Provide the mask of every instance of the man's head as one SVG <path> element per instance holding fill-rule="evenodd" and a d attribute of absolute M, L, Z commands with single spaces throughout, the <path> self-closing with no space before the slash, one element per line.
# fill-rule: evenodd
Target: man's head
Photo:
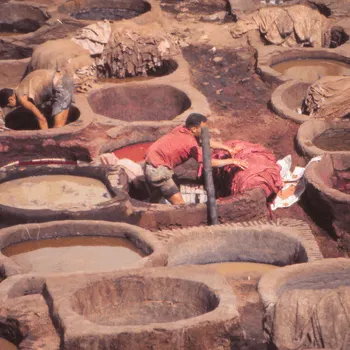
<path fill-rule="evenodd" d="M 200 137 L 201 135 L 201 128 L 205 126 L 206 126 L 207 119 L 204 115 L 197 113 L 191 113 L 187 118 L 185 124 L 186 128 L 190 130 L 192 134 L 196 137 Z"/>
<path fill-rule="evenodd" d="M 1 108 L 8 107 L 12 107 L 10 108 L 16 107 L 17 103 L 16 101 L 16 97 L 13 89 L 5 88 L 0 90 L 0 106 Z"/>

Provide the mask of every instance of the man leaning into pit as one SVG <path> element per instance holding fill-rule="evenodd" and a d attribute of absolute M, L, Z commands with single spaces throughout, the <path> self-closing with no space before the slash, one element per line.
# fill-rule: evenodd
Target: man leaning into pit
<path fill-rule="evenodd" d="M 66 124 L 69 112 L 69 108 L 72 102 L 74 89 L 74 83 L 68 75 L 48 69 L 41 69 L 29 73 L 20 83 L 17 88 L 13 89 L 3 88 L 0 92 L 0 108 L 6 107 L 13 108 L 18 106 L 22 106 L 33 113 L 38 122 L 40 129 L 48 129 L 48 122 L 42 111 L 49 105 L 51 109 L 51 116 L 53 119 L 53 128 L 64 126 Z"/>
<path fill-rule="evenodd" d="M 194 158 L 197 162 L 202 163 L 202 150 L 199 143 L 201 139 L 201 128 L 206 126 L 207 118 L 199 113 L 193 113 L 188 116 L 184 125 L 175 128 L 155 142 L 148 150 L 145 157 L 145 167 L 144 169 L 146 181 L 153 187 L 158 188 L 163 196 L 173 205 L 185 203 L 178 188 L 173 179 L 174 171 L 175 167 L 185 162 L 190 158 Z M 212 167 L 220 167 L 228 165 L 235 165 L 240 168 L 245 169 L 248 165 L 246 162 L 232 158 L 227 159 L 212 159 Z M 228 150 L 232 157 L 239 149 L 232 149 L 227 146 L 215 141 L 210 141 L 211 148 Z"/>

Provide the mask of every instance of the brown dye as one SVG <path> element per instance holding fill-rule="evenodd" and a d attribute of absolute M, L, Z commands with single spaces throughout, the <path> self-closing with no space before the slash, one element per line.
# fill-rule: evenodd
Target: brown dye
<path fill-rule="evenodd" d="M 156 78 L 156 76 L 134 76 L 136 77 L 117 78 L 99 78 L 97 81 L 97 82 L 102 84 L 103 83 L 120 84 L 134 82 L 140 82 L 150 80 Z"/>
<path fill-rule="evenodd" d="M 40 273 L 51 273 L 66 272 L 87 271 L 92 272 L 109 271 L 133 264 L 145 256 L 143 252 L 139 250 L 127 239 L 115 237 L 93 236 L 75 236 L 73 237 L 64 237 L 52 239 L 34 240 L 24 242 L 12 245 L 2 249 L 2 253 L 14 261 L 21 266 L 28 268 L 33 272 Z"/>
<path fill-rule="evenodd" d="M 291 60 L 276 64 L 272 66 L 274 70 L 286 75 L 291 76 L 295 79 L 305 80 L 309 81 L 312 80 L 316 80 L 324 76 L 335 76 L 346 75 L 350 73 L 350 66 L 346 63 L 340 61 L 328 59 L 301 59 L 297 60 Z"/>
<path fill-rule="evenodd" d="M 106 187 L 101 181 L 91 178 L 79 176 L 65 175 L 45 175 L 41 176 L 35 176 L 22 178 L 6 182 L 0 184 L 0 204 L 27 209 L 67 209 L 77 207 L 89 208 L 89 207 L 110 199 L 111 196 Z"/>
<path fill-rule="evenodd" d="M 350 129 L 346 130 L 342 129 L 329 129 L 317 137 L 313 141 L 314 145 L 319 148 L 326 151 L 350 151 Z"/>
<path fill-rule="evenodd" d="M 15 36 L 22 35 L 25 33 L 15 32 L 0 32 L 0 38 L 4 37 L 8 37 L 11 36 L 9 37 Z"/>
<path fill-rule="evenodd" d="M 251 275 L 263 275 L 263 274 L 278 268 L 278 266 L 266 264 L 257 263 L 243 262 L 226 262 L 222 263 L 217 263 L 206 265 L 220 274 L 225 277 L 233 277 L 237 274 L 237 277 L 247 277 Z"/>
<path fill-rule="evenodd" d="M 11 343 L 5 339 L 1 338 L 0 339 L 0 349 L 3 350 L 15 350 L 18 348 L 12 343 Z"/>

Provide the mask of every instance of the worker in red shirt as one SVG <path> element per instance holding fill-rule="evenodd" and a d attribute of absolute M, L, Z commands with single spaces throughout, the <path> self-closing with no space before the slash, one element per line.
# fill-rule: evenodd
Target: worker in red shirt
<path fill-rule="evenodd" d="M 201 128 L 206 126 L 207 118 L 199 113 L 193 113 L 188 116 L 184 125 L 175 128 L 155 142 L 148 150 L 145 157 L 145 166 L 144 171 L 146 180 L 152 187 L 159 188 L 163 196 L 173 205 L 184 204 L 184 201 L 178 187 L 173 180 L 174 168 L 188 160 L 189 158 L 193 158 L 200 163 L 202 162 L 202 150 L 199 143 L 201 136 Z M 235 165 L 242 169 L 248 168 L 248 163 L 244 161 L 231 158 L 227 159 L 212 159 L 212 167 L 220 167 L 228 165 Z M 232 156 L 240 150 L 232 149 L 227 146 L 215 141 L 210 141 L 211 148 L 227 150 Z"/>

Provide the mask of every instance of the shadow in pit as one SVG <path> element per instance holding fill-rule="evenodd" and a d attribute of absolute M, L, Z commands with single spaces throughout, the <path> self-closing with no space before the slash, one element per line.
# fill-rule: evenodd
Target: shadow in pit
<path fill-rule="evenodd" d="M 29 111 L 23 107 L 18 107 L 8 113 L 5 117 L 5 126 L 10 129 L 15 130 L 39 130 L 39 125 L 36 118 L 33 113 Z M 68 124 L 72 123 L 79 119 L 80 115 L 80 110 L 73 106 L 70 109 L 68 118 L 67 123 Z M 53 123 L 54 121 L 52 117 L 47 117 L 49 128 L 53 128 Z"/>

